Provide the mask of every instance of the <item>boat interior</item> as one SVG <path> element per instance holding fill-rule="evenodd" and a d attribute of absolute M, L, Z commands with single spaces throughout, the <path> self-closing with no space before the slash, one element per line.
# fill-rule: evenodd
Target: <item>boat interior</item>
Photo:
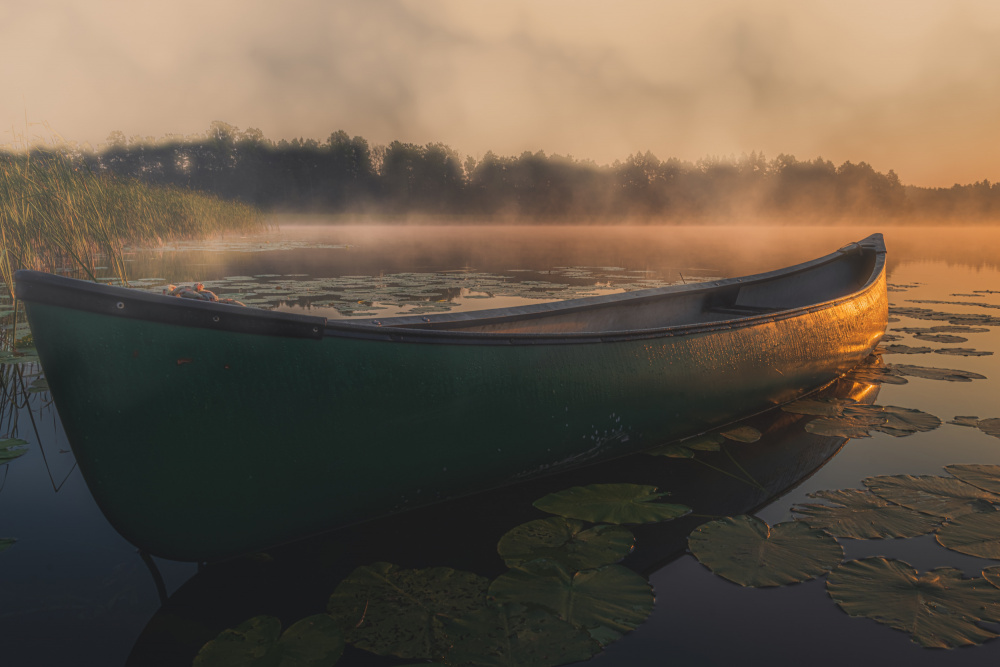
<path fill-rule="evenodd" d="M 872 279 L 877 259 L 876 253 L 857 247 L 855 252 L 843 252 L 787 269 L 758 275 L 702 284 L 690 284 L 567 301 L 493 310 L 448 314 L 427 317 L 411 316 L 387 318 L 377 322 L 380 326 L 502 334 L 591 333 L 633 331 L 726 321 L 770 314 L 831 301 L 856 292 Z"/>

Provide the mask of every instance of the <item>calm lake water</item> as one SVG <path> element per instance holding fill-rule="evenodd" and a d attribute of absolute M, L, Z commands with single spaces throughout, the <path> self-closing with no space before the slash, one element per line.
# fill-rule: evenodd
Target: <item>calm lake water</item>
<path fill-rule="evenodd" d="M 883 362 L 969 371 L 986 377 L 959 383 L 909 376 L 905 384 L 838 385 L 831 395 L 919 410 L 942 420 L 938 427 L 901 438 L 874 430 L 870 437 L 849 439 L 806 433 L 803 417 L 779 411 L 750 421 L 765 436 L 753 444 L 728 443 L 733 456 L 701 451 L 694 460 L 641 455 L 339 531 L 235 561 L 204 566 L 144 557 L 109 526 L 86 489 L 37 366 L 23 366 L 23 387 L 36 390 L 1 409 L 0 436 L 28 440 L 27 454 L 0 466 L 0 537 L 18 540 L 0 552 L 0 662 L 5 665 L 189 665 L 200 647 L 224 629 L 261 614 L 275 615 L 286 625 L 324 611 L 332 590 L 358 566 L 387 561 L 405 568 L 450 567 L 495 579 L 508 569 L 495 550 L 500 536 L 521 523 L 549 516 L 531 506 L 534 499 L 582 483 L 654 484 L 703 515 L 753 514 L 773 525 L 796 518 L 790 509 L 816 491 L 861 488 L 863 479 L 879 475 L 943 475 L 948 464 L 1000 464 L 1000 440 L 978 428 L 948 423 L 957 416 L 1000 417 L 1000 355 L 967 356 L 937 352 L 948 347 L 1000 353 L 1000 326 L 960 334 L 967 342 L 920 341 L 901 329 L 949 325 L 945 319 L 922 319 L 894 314 Z M 146 290 L 201 281 L 216 293 L 262 307 L 338 318 L 478 309 L 754 273 L 814 258 L 876 231 L 884 232 L 889 252 L 890 300 L 894 307 L 1000 317 L 1000 230 L 974 227 L 904 228 L 575 227 L 324 225 L 322 218 L 284 217 L 267 235 L 171 246 L 132 254 L 131 275 Z M 687 535 L 706 519 L 689 517 L 677 521 L 633 527 L 637 545 L 621 563 L 647 578 L 655 592 L 655 607 L 645 623 L 607 647 L 587 664 L 609 666 L 780 664 L 996 665 L 1000 658 L 1000 639 L 954 650 L 923 649 L 905 634 L 866 618 L 850 618 L 828 597 L 825 577 L 780 588 L 744 588 L 718 577 L 685 551 Z M 947 565 L 974 577 L 998 561 L 959 554 L 925 537 L 840 541 L 848 560 L 878 555 L 903 560 L 922 572 Z M 348 647 L 339 665 L 401 665 L 414 663 Z M 162 407 L 183 417 L 184 397 Z M 911 355 L 889 345 L 932 348 Z"/>

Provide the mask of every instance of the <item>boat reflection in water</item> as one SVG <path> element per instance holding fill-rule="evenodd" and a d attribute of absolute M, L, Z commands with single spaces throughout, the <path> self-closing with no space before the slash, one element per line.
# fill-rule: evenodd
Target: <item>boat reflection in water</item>
<path fill-rule="evenodd" d="M 602 483 L 648 484 L 670 492 L 669 502 L 681 503 L 693 509 L 692 514 L 667 522 L 628 526 L 635 536 L 635 548 L 620 563 L 645 578 L 685 553 L 689 533 L 712 517 L 753 513 L 799 485 L 838 452 L 848 438 L 807 433 L 803 427 L 810 418 L 777 409 L 740 422 L 758 429 L 763 437 L 752 443 L 727 442 L 719 452 L 697 452 L 696 459 L 677 459 L 640 453 L 596 466 L 591 466 L 408 512 L 279 547 L 262 554 L 207 565 L 166 600 L 135 643 L 128 666 L 188 665 L 200 648 L 226 628 L 233 628 L 254 616 L 266 614 L 278 617 L 285 628 L 304 617 L 325 612 L 331 592 L 356 568 L 378 562 L 392 562 L 403 568 L 449 567 L 495 579 L 507 570 L 497 551 L 497 540 L 510 529 L 528 521 L 548 516 L 531 505 L 537 498 L 575 486 Z M 849 398 L 865 404 L 874 403 L 879 387 L 847 375 L 815 395 L 827 398 Z M 408 661 L 378 656 L 348 645 L 341 664 L 392 665 Z M 867 364 L 880 365 L 879 357 L 870 357 Z M 668 603 L 667 592 L 661 592 L 661 604 Z"/>

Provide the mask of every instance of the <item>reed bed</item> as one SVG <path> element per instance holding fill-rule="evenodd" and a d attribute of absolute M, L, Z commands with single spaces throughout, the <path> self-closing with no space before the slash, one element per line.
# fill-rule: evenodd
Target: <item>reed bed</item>
<path fill-rule="evenodd" d="M 83 164 L 60 152 L 35 150 L 30 153 L 0 153 L 0 275 L 7 293 L 13 299 L 13 272 L 22 268 L 51 271 L 61 268 L 75 268 L 88 278 L 96 280 L 96 266 L 105 266 L 112 276 L 127 284 L 128 279 L 123 254 L 124 246 L 154 245 L 166 240 L 203 237 L 230 231 L 256 231 L 266 227 L 262 213 L 251 206 L 184 189 L 154 187 L 132 180 L 123 180 L 92 172 Z"/>

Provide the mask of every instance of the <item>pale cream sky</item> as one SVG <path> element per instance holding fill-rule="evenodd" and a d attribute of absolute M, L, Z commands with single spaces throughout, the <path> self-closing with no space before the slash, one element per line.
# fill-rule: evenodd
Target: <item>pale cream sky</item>
<path fill-rule="evenodd" d="M 86 0 L 0 0 L 0 144 L 24 135 L 26 123 L 44 122 L 66 140 L 102 144 L 112 130 L 143 136 L 203 133 L 214 119 L 261 130 L 271 139 L 306 137 L 322 141 L 338 128 L 380 144 L 396 139 L 412 143 L 444 142 L 463 154 L 480 156 L 488 150 L 507 155 L 540 150 L 608 163 L 640 150 L 687 160 L 757 151 L 772 159 L 782 152 L 804 159 L 867 161 L 880 171 L 895 170 L 903 182 L 936 187 L 1000 177 L 1000 2 L 917 0 L 596 1 L 592 0 L 176 0 L 169 2 Z M 29 125 L 29 136 L 46 136 L 41 126 Z"/>

